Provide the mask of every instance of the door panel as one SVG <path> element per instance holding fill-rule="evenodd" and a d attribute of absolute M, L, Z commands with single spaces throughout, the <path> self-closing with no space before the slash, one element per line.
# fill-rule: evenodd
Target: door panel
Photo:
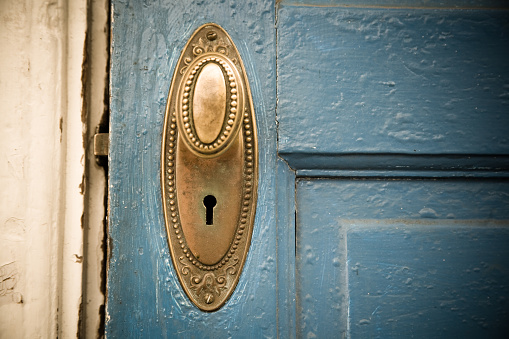
<path fill-rule="evenodd" d="M 509 59 L 508 10 L 466 10 L 462 1 L 448 1 L 449 9 L 430 1 L 420 7 L 413 2 L 368 2 L 352 6 L 319 0 L 307 2 L 281 1 L 278 13 L 278 152 L 296 171 L 296 337 L 350 337 L 355 338 L 428 337 L 505 337 L 509 315 L 505 302 L 509 294 L 509 255 L 506 244 L 509 240 L 509 187 L 506 180 L 509 166 L 509 104 L 507 100 L 509 73 L 505 60 Z"/>
<path fill-rule="evenodd" d="M 505 10 L 484 10 L 413 8 L 414 2 L 403 8 L 375 8 L 369 3 L 364 9 L 358 2 L 355 8 L 338 5 L 311 6 L 295 4 L 291 1 L 283 1 L 278 12 L 278 89 L 279 153 L 296 168 L 377 169 L 383 168 L 452 169 L 509 167 L 509 161 L 493 155 L 509 155 L 509 139 L 506 134 L 509 123 L 509 25 L 509 12 Z M 462 2 L 449 1 L 452 8 Z M 367 157 L 376 154 L 377 158 Z"/>
<path fill-rule="evenodd" d="M 509 310 L 506 305 L 509 294 L 509 184 L 484 180 L 467 182 L 454 180 L 376 180 L 329 179 L 325 180 L 297 180 L 297 232 L 297 333 L 299 337 L 337 337 L 348 334 L 351 338 L 442 337 L 503 337 L 508 331 Z"/>
<path fill-rule="evenodd" d="M 235 2 L 229 1 L 129 1 L 113 0 L 112 38 L 110 164 L 109 266 L 106 335 L 111 338 L 136 337 L 158 338 L 169 337 L 223 338 L 228 337 L 274 337 L 276 332 L 276 234 L 274 205 L 275 197 L 276 140 L 275 117 L 275 64 L 274 3 L 270 1 Z M 161 140 L 165 108 L 172 75 L 181 51 L 194 29 L 208 22 L 218 23 L 230 34 L 241 54 L 250 83 L 257 121 L 259 145 L 259 185 L 256 217 L 250 250 L 236 290 L 223 308 L 213 313 L 202 312 L 193 306 L 182 290 L 171 262 L 162 211 L 160 179 Z"/>

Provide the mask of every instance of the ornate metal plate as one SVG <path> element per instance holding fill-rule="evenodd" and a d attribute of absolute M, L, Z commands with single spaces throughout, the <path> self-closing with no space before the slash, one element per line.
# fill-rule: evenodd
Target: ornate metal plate
<path fill-rule="evenodd" d="M 217 24 L 207 24 L 200 27 L 191 37 L 185 47 L 177 64 L 168 97 L 162 145 L 162 193 L 166 227 L 172 260 L 180 282 L 189 299 L 202 311 L 214 311 L 223 306 L 235 289 L 248 252 L 254 222 L 256 206 L 258 163 L 257 138 L 254 112 L 249 85 L 240 56 L 229 35 Z"/>

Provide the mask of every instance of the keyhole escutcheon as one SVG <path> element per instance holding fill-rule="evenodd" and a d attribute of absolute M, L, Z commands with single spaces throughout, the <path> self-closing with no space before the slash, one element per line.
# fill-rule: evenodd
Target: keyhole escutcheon
<path fill-rule="evenodd" d="M 217 203 L 217 202 L 216 198 L 212 195 L 208 195 L 203 199 L 203 203 L 206 209 L 206 225 L 213 225 L 213 210 Z"/>

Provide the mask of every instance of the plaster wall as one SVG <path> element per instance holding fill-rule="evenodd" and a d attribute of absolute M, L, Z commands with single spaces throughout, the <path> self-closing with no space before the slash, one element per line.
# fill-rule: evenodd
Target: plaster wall
<path fill-rule="evenodd" d="M 82 247 L 83 181 L 84 159 L 82 111 L 83 107 L 81 78 L 87 17 L 86 0 L 1 0 L 0 5 L 0 224 L 0 338 L 48 338 L 76 336 L 81 296 L 83 251 Z"/>

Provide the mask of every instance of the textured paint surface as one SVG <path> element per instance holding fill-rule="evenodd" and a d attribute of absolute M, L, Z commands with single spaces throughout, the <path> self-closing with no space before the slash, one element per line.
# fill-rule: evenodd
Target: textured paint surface
<path fill-rule="evenodd" d="M 82 99 L 82 66 L 87 18 L 86 1 L 2 0 L 0 6 L 0 206 L 0 338 L 37 338 L 76 337 L 82 290 L 82 235 L 84 154 L 82 114 L 85 114 Z"/>
<path fill-rule="evenodd" d="M 258 1 L 240 2 L 219 0 L 213 1 L 119 1 L 113 1 L 113 42 L 111 82 L 110 207 L 110 260 L 109 267 L 106 336 L 111 337 L 142 337 L 153 338 L 192 337 L 203 338 L 244 337 L 259 338 L 276 336 L 276 236 L 274 203 L 275 197 L 275 54 L 274 5 L 273 1 Z M 242 57 L 251 86 L 258 127 L 260 168 L 258 206 L 250 251 L 236 290 L 223 308 L 213 313 L 201 312 L 188 300 L 181 288 L 174 271 L 168 249 L 161 202 L 160 171 L 161 138 L 166 101 L 173 71 L 181 51 L 193 31 L 206 22 L 216 22 L 230 34 Z"/>
<path fill-rule="evenodd" d="M 509 311 L 506 305 L 509 292 L 509 183 L 481 180 L 467 182 L 456 180 L 341 180 L 299 180 L 297 186 L 297 268 L 298 282 L 297 296 L 299 311 L 297 333 L 304 337 L 340 337 L 340 333 L 348 333 L 351 338 L 434 337 L 502 337 L 508 330 Z"/>
<path fill-rule="evenodd" d="M 295 218 L 296 214 L 295 203 L 295 172 L 290 170 L 289 166 L 282 159 L 278 159 L 277 164 L 277 201 L 276 205 L 277 219 L 277 287 L 278 307 L 277 320 L 278 338 L 295 338 L 296 309 L 295 288 L 296 288 L 295 263 L 295 243 L 296 239 L 295 228 Z"/>
<path fill-rule="evenodd" d="M 311 153 L 327 166 L 348 163 L 349 159 L 323 160 L 323 158 L 352 154 L 377 154 L 414 156 L 441 155 L 462 155 L 457 161 L 468 161 L 469 155 L 509 155 L 509 69 L 506 64 L 509 59 L 509 11 L 499 10 L 370 9 L 354 8 L 283 6 L 278 11 L 278 93 L 279 151 L 295 167 L 317 166 L 317 161 L 305 161 Z M 400 166 L 419 160 L 401 158 L 396 162 Z M 445 161 L 449 167 L 453 162 L 438 158 L 436 162 Z"/>
<path fill-rule="evenodd" d="M 279 4 L 288 5 L 317 6 L 346 7 L 362 7 L 366 8 L 373 7 L 389 7 L 412 8 L 495 8 L 507 8 L 508 6 L 507 1 L 503 0 L 446 0 L 448 1 L 440 0 L 361 0 L 363 1 L 355 0 L 281 0 Z"/>
<path fill-rule="evenodd" d="M 509 221 L 504 221 L 502 228 L 497 228 L 499 224 L 488 221 L 462 222 L 449 222 L 441 220 L 434 223 L 424 221 L 419 228 L 407 222 L 351 222 L 348 232 L 348 273 L 350 304 L 350 331 L 353 338 L 380 337 L 404 337 L 408 338 L 451 337 L 471 338 L 490 337 L 506 337 L 509 330 L 509 310 L 507 306 L 509 295 Z"/>
<path fill-rule="evenodd" d="M 509 188 L 507 182 L 484 179 L 461 179 L 475 169 L 477 176 L 496 176 L 509 168 L 508 113 L 509 70 L 504 66 L 509 58 L 507 12 L 433 9 L 369 9 L 338 7 L 326 1 L 313 2 L 321 7 L 291 5 L 283 0 L 277 10 L 278 58 L 277 115 L 280 152 L 300 174 L 361 176 L 368 171 L 376 177 L 409 175 L 415 179 L 357 180 L 299 180 L 295 191 L 295 174 L 282 159 L 275 163 L 275 57 L 274 2 L 195 1 L 186 5 L 161 1 L 134 2 L 118 0 L 114 3 L 112 91 L 110 257 L 107 336 L 114 337 L 324 337 L 431 337 L 450 334 L 493 335 L 503 332 L 507 316 L 503 303 L 508 297 L 509 264 L 505 244 L 509 239 Z M 256 108 L 260 143 L 260 181 L 258 211 L 248 260 L 233 298 L 217 313 L 201 313 L 187 300 L 176 279 L 167 248 L 160 201 L 159 172 L 160 133 L 170 78 L 184 42 L 199 25 L 213 21 L 223 26 L 232 35 L 246 66 Z M 430 175 L 441 177 L 454 176 L 460 179 L 415 180 Z M 368 1 L 367 8 L 401 3 Z M 466 0 L 445 7 L 469 6 Z M 430 7 L 439 6 L 437 2 L 426 2 Z"/>
<path fill-rule="evenodd" d="M 296 194 L 297 198 L 296 251 L 296 320 L 296 332 L 298 338 L 346 338 L 348 334 L 348 294 L 346 254 L 346 238 L 343 234 L 343 228 L 334 223 L 323 222 L 323 218 L 329 217 L 331 207 L 325 199 L 312 201 L 298 190 Z"/>

